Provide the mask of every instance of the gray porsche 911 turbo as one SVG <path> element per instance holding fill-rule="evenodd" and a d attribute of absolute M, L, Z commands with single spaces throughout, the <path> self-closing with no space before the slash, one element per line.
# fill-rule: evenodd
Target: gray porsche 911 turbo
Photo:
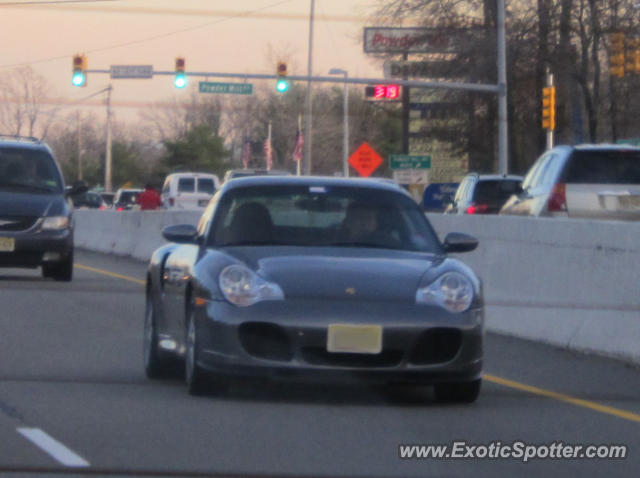
<path fill-rule="evenodd" d="M 229 180 L 213 197 L 197 225 L 170 225 L 162 231 L 169 244 L 154 251 L 147 275 L 144 345 L 145 372 L 149 378 L 161 378 L 177 360 L 183 360 L 188 391 L 193 394 L 223 386 L 236 376 L 357 383 L 434 385 L 437 400 L 471 402 L 477 400 L 481 384 L 484 318 L 481 282 L 470 268 L 446 254 L 475 250 L 479 241 L 465 234 L 449 233 L 442 244 L 421 209 L 400 186 L 375 180 L 310 177 L 260 177 Z"/>

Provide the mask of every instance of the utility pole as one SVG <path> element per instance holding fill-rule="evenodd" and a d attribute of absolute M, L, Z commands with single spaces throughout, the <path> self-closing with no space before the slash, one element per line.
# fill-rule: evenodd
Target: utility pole
<path fill-rule="evenodd" d="M 111 95 L 112 87 L 110 84 L 107 90 L 107 100 L 106 137 L 105 167 L 105 192 L 112 192 L 112 166 L 111 145 L 112 141 L 111 122 Z"/>
<path fill-rule="evenodd" d="M 507 76 L 506 53 L 505 11 L 505 0 L 497 0 L 497 28 L 498 84 L 498 166 L 499 174 L 508 174 L 508 128 L 507 105 Z"/>
<path fill-rule="evenodd" d="M 306 100 L 307 105 L 306 128 L 306 153 L 304 159 L 304 175 L 311 175 L 312 167 L 312 84 L 311 80 L 312 72 L 313 36 L 314 11 L 315 7 L 315 0 L 311 0 L 310 11 L 309 36 L 308 59 L 308 71 L 307 75 L 309 79 L 307 83 L 307 96 Z"/>

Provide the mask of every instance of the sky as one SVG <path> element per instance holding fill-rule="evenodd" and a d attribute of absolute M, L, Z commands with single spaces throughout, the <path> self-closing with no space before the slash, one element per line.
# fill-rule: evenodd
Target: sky
<path fill-rule="evenodd" d="M 280 59 L 288 61 L 289 74 L 306 75 L 310 0 L 127 0 L 105 1 L 52 0 L 46 4 L 34 0 L 0 0 L 0 15 L 2 22 L 0 33 L 0 75 L 26 63 L 46 77 L 51 89 L 49 97 L 57 101 L 68 102 L 81 99 L 112 84 L 115 116 L 131 117 L 132 111 L 150 102 L 164 101 L 183 93 L 175 90 L 172 76 L 159 76 L 149 80 L 111 80 L 107 74 L 89 74 L 86 88 L 78 88 L 71 85 L 71 57 L 77 53 L 86 53 L 89 69 L 109 69 L 110 65 L 153 65 L 156 70 L 173 70 L 175 57 L 185 57 L 187 71 L 275 74 L 275 62 Z M 362 41 L 363 29 L 379 0 L 315 0 L 313 73 L 325 76 L 331 68 L 346 69 L 352 77 L 382 77 L 381 64 L 363 53 Z M 191 78 L 190 82 L 194 84 L 201 79 Z M 92 104 L 99 105 L 100 99 L 94 99 Z M 231 81 L 213 78 L 209 81 Z"/>

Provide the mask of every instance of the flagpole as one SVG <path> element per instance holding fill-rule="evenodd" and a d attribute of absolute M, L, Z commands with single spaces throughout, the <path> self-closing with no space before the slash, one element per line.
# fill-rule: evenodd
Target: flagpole
<path fill-rule="evenodd" d="M 300 158 L 296 161 L 297 165 L 296 175 L 299 176 L 301 175 L 301 166 L 302 158 Z M 302 134 L 301 123 L 301 115 L 298 115 L 298 134 Z M 297 142 L 297 137 L 296 140 Z"/>

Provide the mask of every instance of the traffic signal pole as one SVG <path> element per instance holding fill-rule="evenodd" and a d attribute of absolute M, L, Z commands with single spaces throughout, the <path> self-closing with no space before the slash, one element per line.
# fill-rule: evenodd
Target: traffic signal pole
<path fill-rule="evenodd" d="M 405 86 L 402 90 L 402 154 L 409 154 L 409 137 L 410 103 L 410 86 Z M 403 61 L 408 61 L 408 53 L 404 52 L 403 55 Z M 407 81 L 408 77 L 406 72 L 402 79 Z"/>
<path fill-rule="evenodd" d="M 547 150 L 552 149 L 554 145 L 554 129 L 549 128 L 546 132 L 546 146 Z M 554 87 L 554 75 L 550 73 L 547 73 L 547 86 L 550 87 Z M 555 111 L 554 114 L 555 116 Z"/>

